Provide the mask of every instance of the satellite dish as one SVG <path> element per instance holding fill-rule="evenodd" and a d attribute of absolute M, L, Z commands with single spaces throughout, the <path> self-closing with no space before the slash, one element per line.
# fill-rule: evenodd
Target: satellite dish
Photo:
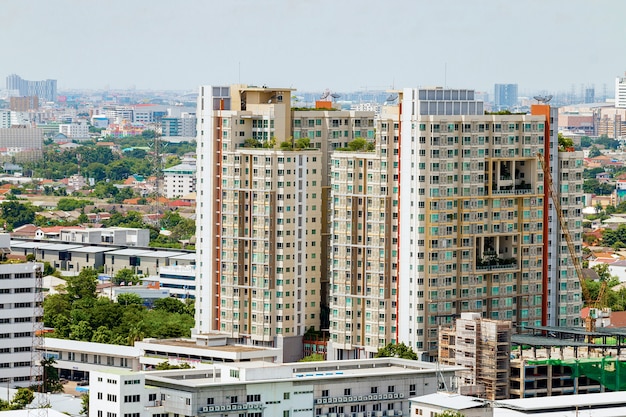
<path fill-rule="evenodd" d="M 327 99 L 330 95 L 330 90 L 328 89 L 326 89 L 320 98 L 322 100 Z"/>
<path fill-rule="evenodd" d="M 548 103 L 553 97 L 552 95 L 544 96 L 538 96 L 540 95 L 532 97 L 540 103 Z"/>
<path fill-rule="evenodd" d="M 331 96 L 332 98 L 336 99 L 341 97 L 341 95 L 336 93 L 332 93 Z"/>
<path fill-rule="evenodd" d="M 385 101 L 388 102 L 393 102 L 398 99 L 398 95 L 396 94 L 392 94 L 388 96 Z"/>

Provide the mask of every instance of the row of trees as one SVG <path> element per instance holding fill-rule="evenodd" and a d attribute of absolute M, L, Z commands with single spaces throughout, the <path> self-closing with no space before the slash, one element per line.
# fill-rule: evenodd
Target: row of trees
<path fill-rule="evenodd" d="M 67 277 L 67 283 L 62 293 L 48 296 L 44 302 L 44 325 L 54 328 L 53 337 L 112 344 L 131 345 L 145 337 L 170 338 L 189 336 L 194 323 L 193 316 L 193 304 L 187 305 L 176 299 L 166 299 L 157 301 L 151 310 L 142 305 L 142 299 L 134 294 L 123 294 L 119 296 L 116 303 L 105 297 L 98 297 L 96 293 L 97 272 L 90 268 L 84 268 L 77 277 Z"/>

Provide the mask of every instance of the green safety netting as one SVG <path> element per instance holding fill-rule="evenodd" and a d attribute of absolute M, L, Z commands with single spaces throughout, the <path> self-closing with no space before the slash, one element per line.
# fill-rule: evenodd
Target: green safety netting
<path fill-rule="evenodd" d="M 569 359 L 566 360 L 552 359 L 526 361 L 530 365 L 562 365 L 572 368 L 572 376 L 575 377 L 585 376 L 599 382 L 603 386 L 613 391 L 619 391 L 626 390 L 626 362 L 617 360 L 617 358 L 611 357 L 597 358 Z"/>

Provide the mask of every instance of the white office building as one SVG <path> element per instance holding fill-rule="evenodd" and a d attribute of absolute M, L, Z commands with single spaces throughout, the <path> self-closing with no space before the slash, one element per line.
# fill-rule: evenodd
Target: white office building
<path fill-rule="evenodd" d="M 43 312 L 36 302 L 36 267 L 43 268 L 41 264 L 29 262 L 20 264 L 0 264 L 0 384 L 25 387 L 30 385 L 32 360 L 31 349 L 33 342 L 34 325 L 36 320 L 41 320 Z"/>
<path fill-rule="evenodd" d="M 409 397 L 435 393 L 440 385 L 454 383 L 454 374 L 460 367 L 440 366 L 430 363 L 392 358 L 380 358 L 367 360 L 276 364 L 253 362 L 230 364 L 216 364 L 209 368 L 140 373 L 126 372 L 91 372 L 89 417 L 120 416 L 151 417 L 155 415 L 172 415 L 218 417 L 238 415 L 252 417 L 272 416 L 295 417 L 337 417 L 396 416 L 409 415 Z"/>

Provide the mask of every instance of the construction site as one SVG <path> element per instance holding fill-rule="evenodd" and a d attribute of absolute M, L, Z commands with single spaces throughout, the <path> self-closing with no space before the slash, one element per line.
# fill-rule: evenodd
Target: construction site
<path fill-rule="evenodd" d="M 458 375 L 459 393 L 478 397 L 493 401 L 514 398 L 527 398 L 626 390 L 626 329 L 601 327 L 592 330 L 546 326 L 526 327 L 526 334 L 512 334 L 511 322 L 483 319 L 477 313 L 466 313 L 454 325 L 440 328 L 439 361 L 444 364 L 464 366 L 468 369 Z"/>

